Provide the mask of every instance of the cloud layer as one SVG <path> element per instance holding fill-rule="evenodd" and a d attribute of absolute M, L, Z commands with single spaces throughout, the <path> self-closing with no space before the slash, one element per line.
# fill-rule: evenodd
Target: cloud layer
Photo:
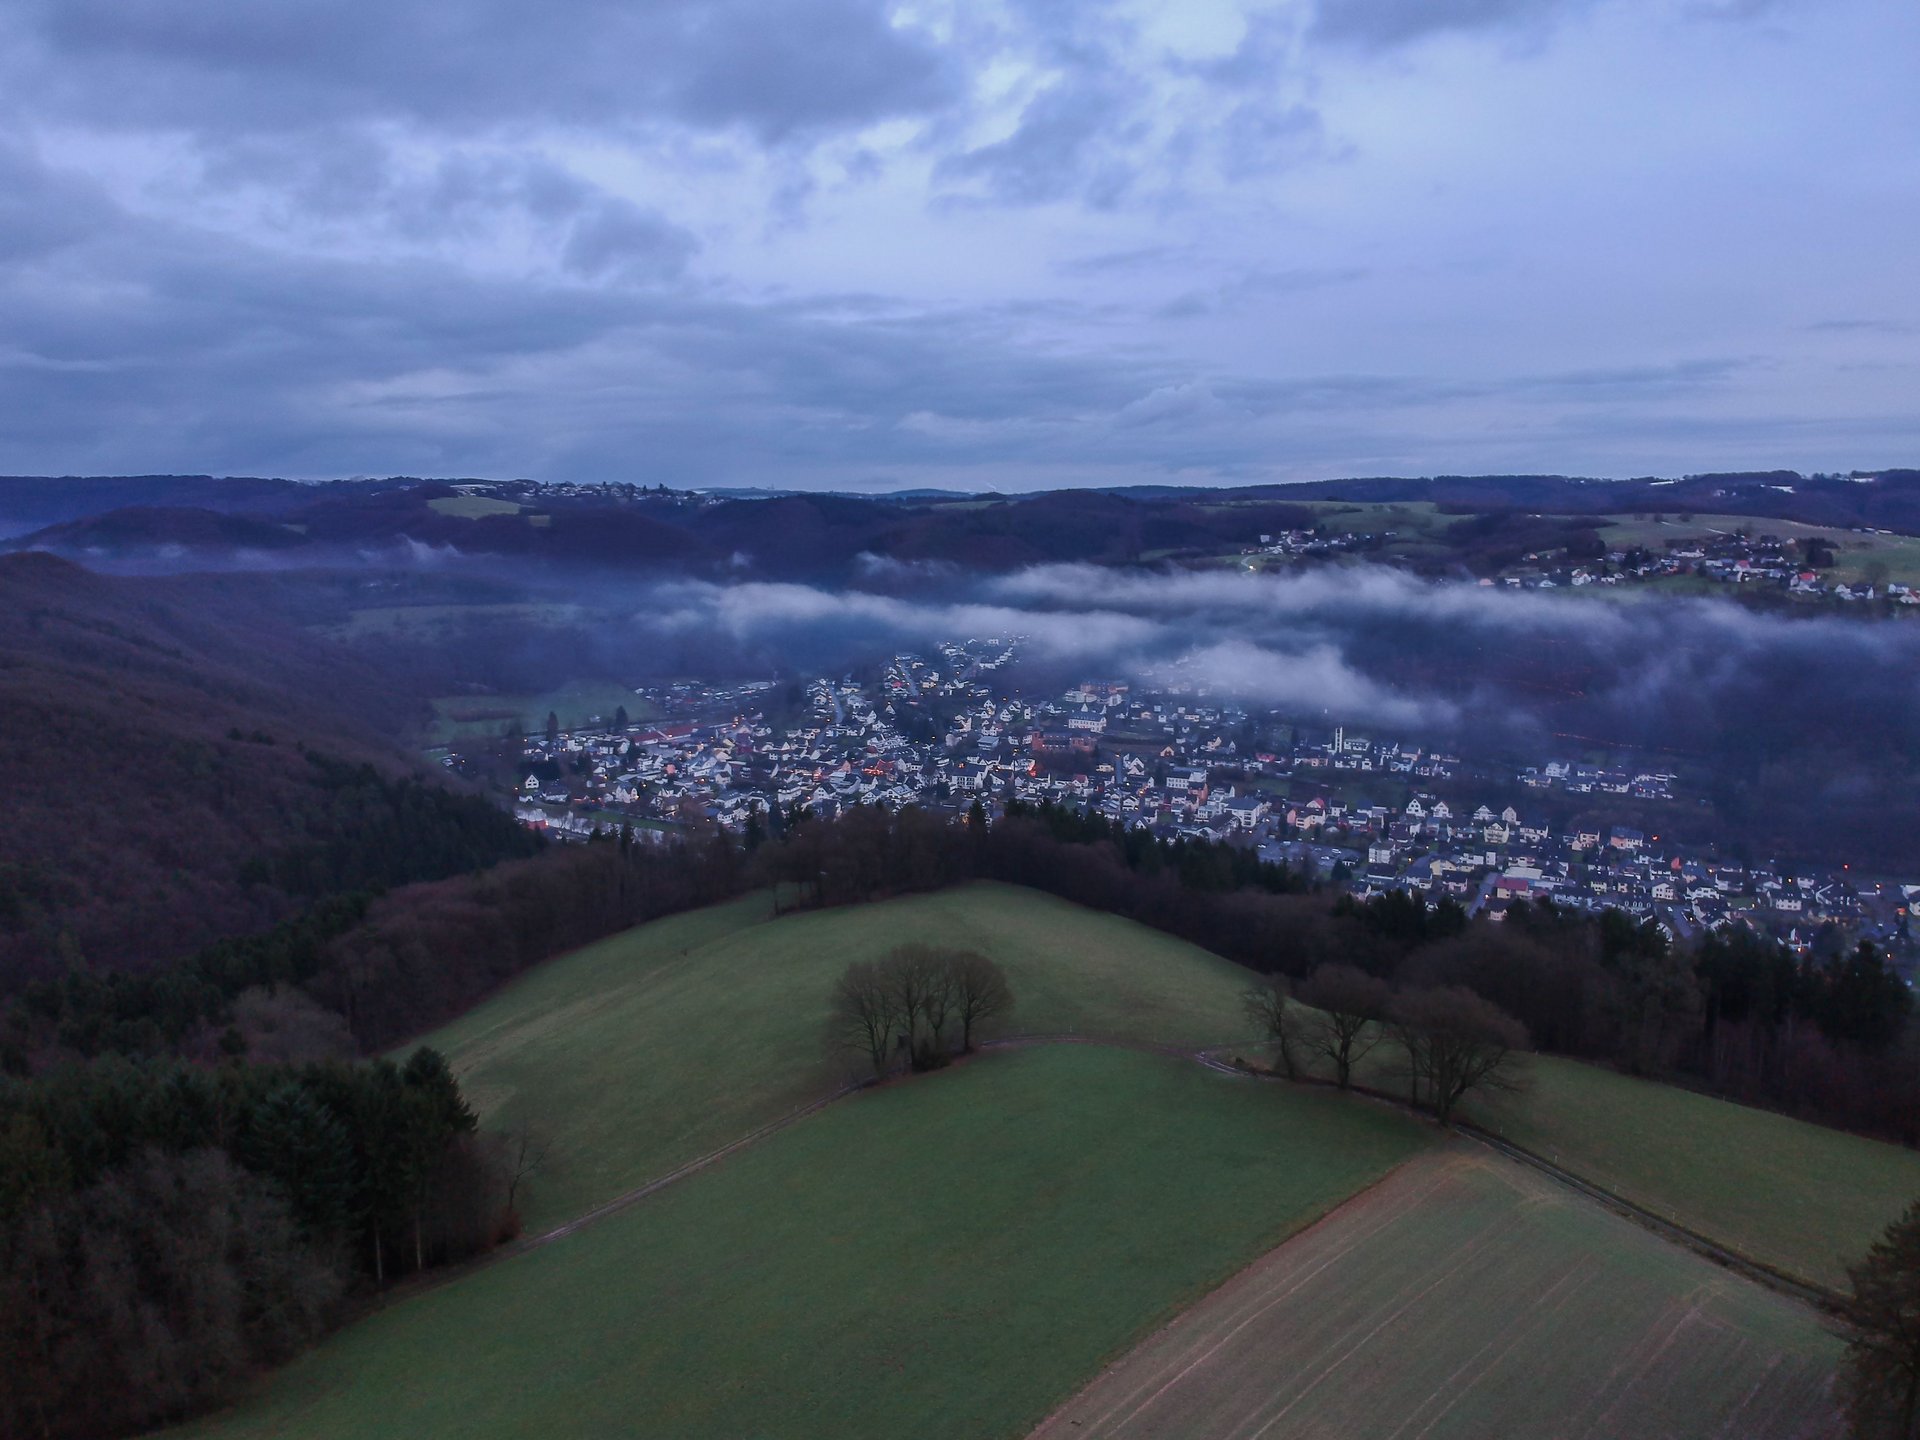
<path fill-rule="evenodd" d="M 1028 637 L 1028 681 L 1042 687 L 1098 674 L 1205 687 L 1215 694 L 1274 708 L 1304 723 L 1369 725 L 1424 744 L 1467 743 L 1486 753 L 1566 754 L 1617 747 L 1682 756 L 1698 773 L 1713 765 L 1744 774 L 1791 755 L 1842 768 L 1920 767 L 1920 626 L 1768 617 L 1725 602 L 1589 600 L 1419 580 L 1375 567 L 1331 568 L 1291 576 L 1126 572 L 1058 565 L 991 580 L 925 576 L 908 594 L 836 591 L 796 584 L 677 584 L 649 591 L 635 622 L 664 636 L 716 636 L 760 663 L 830 669 L 866 662 L 894 647 L 924 648 L 938 641 L 988 635 Z"/>
<path fill-rule="evenodd" d="M 1209 0 L 1205 3 L 683 0 L 573 0 L 532 8 L 505 0 L 163 4 L 155 0 L 26 0 L 0 16 L 0 471 L 420 472 L 850 488 L 1244 481 L 1399 471 L 1540 470 L 1611 473 L 1911 462 L 1917 444 L 1910 271 L 1920 107 L 1903 58 L 1920 48 L 1920 14 L 1898 0 Z"/>

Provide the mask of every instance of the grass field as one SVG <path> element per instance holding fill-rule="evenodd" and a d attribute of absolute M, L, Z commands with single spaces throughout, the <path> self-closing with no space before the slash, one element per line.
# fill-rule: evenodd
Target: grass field
<path fill-rule="evenodd" d="M 535 1183 L 528 1222 L 537 1230 L 571 1217 L 792 1110 L 846 1080 L 850 1062 L 828 1058 L 823 1034 L 829 987 L 850 959 L 873 959 L 906 939 L 978 949 L 1004 966 L 1019 1007 L 1007 1027 L 1028 1032 L 1070 1030 L 1197 1045 L 1232 1041 L 1246 1032 L 1238 1001 L 1247 972 L 1197 948 L 1119 918 L 1097 914 L 1030 890 L 985 883 L 877 904 L 771 918 L 763 895 L 641 927 L 543 965 L 427 1040 L 449 1054 L 474 1105 L 490 1125 L 540 1129 L 556 1140 L 554 1168 Z"/>
<path fill-rule="evenodd" d="M 474 519 L 497 515 L 518 515 L 524 507 L 516 503 L 483 496 L 460 495 L 433 499 L 427 502 L 429 508 L 441 514 L 457 518 Z"/>
<path fill-rule="evenodd" d="M 1840 1346 L 1811 1311 L 1738 1280 L 1515 1164 L 1461 1148 L 1418 1159 L 1236 1278 L 1102 1375 L 1043 1427 L 1034 1440 L 1143 1440 L 1147 1437 L 1217 1440 L 1312 1436 L 1317 1440 L 1477 1440 L 1481 1437 L 1737 1437 L 1741 1440 L 1794 1440 L 1840 1433 L 1826 1389 Z"/>
<path fill-rule="evenodd" d="M 622 705 L 635 722 L 656 716 L 656 710 L 627 687 L 609 682 L 575 682 L 539 695 L 440 696 L 431 701 L 435 716 L 431 733 L 434 743 L 445 744 L 464 739 L 499 737 L 510 723 L 518 723 L 525 734 L 543 734 L 547 715 L 555 713 L 564 729 L 581 728 L 596 720 L 608 721 Z"/>
<path fill-rule="evenodd" d="M 371 636 L 402 636 L 425 639 L 451 629 L 485 624 L 562 625 L 577 623 L 586 612 L 574 605 L 540 603 L 489 603 L 473 604 L 405 605 L 363 607 L 353 610 L 344 624 L 319 627 L 321 633 L 332 638 L 350 641 Z"/>
<path fill-rule="evenodd" d="M 1556 1164 L 1752 1259 L 1814 1284 L 1843 1289 L 1846 1265 L 1862 1257 L 1872 1242 L 1920 1193 L 1920 1153 L 1571 1061 L 1541 1058 L 1534 1060 L 1529 1094 L 1472 1109 L 1470 1117 Z"/>
<path fill-rule="evenodd" d="M 1573 1060 L 1537 1055 L 1525 1058 L 1525 1087 L 1516 1095 L 1469 1098 L 1461 1109 L 1464 1118 L 1689 1231 L 1796 1280 L 1835 1290 L 1846 1288 L 1845 1272 L 1920 1193 L 1920 1153 Z M 1397 1050 L 1383 1042 L 1356 1070 L 1360 1082 L 1394 1096 L 1406 1090 Z"/>
<path fill-rule="evenodd" d="M 1100 1366 L 1278 1241 L 1430 1143 L 1423 1129 L 1363 1101 L 1223 1077 L 1180 1060 L 1065 1044 L 1005 1053 L 853 1098 L 638 1205 L 565 1238 L 379 1311 L 270 1379 L 248 1404 L 189 1433 L 222 1440 L 400 1435 L 485 1440 L 535 1436 L 819 1440 L 988 1440 L 1022 1435 Z"/>

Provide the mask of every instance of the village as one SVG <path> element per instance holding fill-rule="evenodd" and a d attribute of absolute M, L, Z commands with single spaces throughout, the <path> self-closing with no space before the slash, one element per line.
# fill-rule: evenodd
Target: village
<path fill-rule="evenodd" d="M 1905 950 L 1910 906 L 1920 887 L 1733 861 L 1622 823 L 1550 824 L 1545 815 L 1553 796 L 1594 797 L 1575 808 L 1602 809 L 1611 800 L 1656 814 L 1682 781 L 1674 771 L 1550 758 L 1502 774 L 1405 740 L 1373 738 L 1341 726 L 1315 733 L 1165 679 L 1149 690 L 1116 680 L 1087 681 L 1043 698 L 1026 698 L 995 682 L 1020 649 L 1017 638 L 942 643 L 931 655 L 895 654 L 868 680 L 822 677 L 784 689 L 792 715 L 774 720 L 784 687 L 769 680 L 725 687 L 684 682 L 635 692 L 653 720 L 562 729 L 516 740 L 514 810 L 522 823 L 565 839 L 622 831 L 652 841 L 714 825 L 758 841 L 803 812 L 830 817 L 853 805 L 913 806 L 994 820 L 1011 801 L 1072 807 L 1164 837 L 1222 840 L 1363 899 L 1397 890 L 1498 917 L 1513 902 L 1543 898 L 1581 909 L 1613 908 L 1657 921 L 1678 937 L 1736 924 L 1761 930 L 1805 951 L 1829 928 Z"/>
<path fill-rule="evenodd" d="M 1834 543 L 1815 537 L 1791 539 L 1744 524 L 1733 530 L 1706 529 L 1668 540 L 1658 549 L 1640 543 L 1578 556 L 1566 550 L 1534 551 L 1478 580 L 1480 586 L 1531 590 L 1582 589 L 1682 582 L 1753 591 L 1778 591 L 1798 601 L 1854 603 L 1878 601 L 1897 613 L 1920 611 L 1920 591 L 1870 566 L 1850 583 L 1840 577 Z M 1259 544 L 1243 552 L 1248 559 L 1309 563 L 1362 554 L 1373 560 L 1394 561 L 1394 541 L 1406 538 L 1392 531 L 1335 533 L 1324 527 L 1262 535 Z"/>

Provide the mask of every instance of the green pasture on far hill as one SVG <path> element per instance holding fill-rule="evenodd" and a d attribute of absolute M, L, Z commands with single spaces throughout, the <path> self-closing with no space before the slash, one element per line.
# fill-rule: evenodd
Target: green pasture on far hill
<path fill-rule="evenodd" d="M 448 744 L 463 740 L 499 738 L 512 724 L 528 735 L 543 735 L 547 716 L 554 714 L 564 730 L 586 728 L 594 724 L 610 724 L 618 709 L 624 707 L 635 723 L 656 717 L 658 711 L 627 687 L 608 682 L 573 682 L 541 694 L 445 696 L 433 699 L 434 722 L 431 733 L 435 743 Z"/>

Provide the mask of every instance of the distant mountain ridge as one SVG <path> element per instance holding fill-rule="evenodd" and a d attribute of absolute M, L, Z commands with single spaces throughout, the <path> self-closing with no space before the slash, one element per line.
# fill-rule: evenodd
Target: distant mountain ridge
<path fill-rule="evenodd" d="M 1116 565 L 1252 543 L 1264 532 L 1312 526 L 1319 517 L 1309 504 L 1428 502 L 1453 515 L 1522 514 L 1580 517 L 1612 513 L 1723 514 L 1920 534 L 1920 470 L 1892 470 L 1853 477 L 1805 476 L 1789 471 L 1699 475 L 1673 479 L 1604 480 L 1552 475 L 1385 477 L 1232 488 L 1134 487 L 957 496 L 952 492 L 906 491 L 880 496 L 811 492 L 683 492 L 628 484 L 572 485 L 516 481 L 355 480 L 323 484 L 198 477 L 147 477 L 54 481 L 0 479 L 0 520 L 36 509 L 76 511 L 7 542 L 7 548 L 47 550 L 87 560 L 188 568 L 248 563 L 318 564 L 435 552 L 597 568 L 666 567 L 697 573 L 819 577 L 850 574 L 863 556 L 993 571 L 1064 560 Z"/>

